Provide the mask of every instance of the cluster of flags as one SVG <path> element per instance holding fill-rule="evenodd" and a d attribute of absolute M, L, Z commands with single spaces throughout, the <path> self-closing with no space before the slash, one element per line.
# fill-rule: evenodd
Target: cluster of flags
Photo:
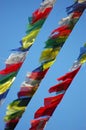
<path fill-rule="evenodd" d="M 16 77 L 18 72 L 21 67 L 21 66 L 23 63 L 30 48 L 34 42 L 36 38 L 36 36 L 37 36 L 45 21 L 48 16 L 54 5 L 56 0 L 44 0 L 40 5 L 40 6 L 37 10 L 32 13 L 32 17 L 29 17 L 29 22 L 28 27 L 26 33 L 26 35 L 22 38 L 21 42 L 20 40 L 21 45 L 20 47 L 16 49 L 12 49 L 13 52 L 12 52 L 8 58 L 7 60 L 6 58 L 6 63 L 5 61 L 6 67 L 2 70 L 0 70 L 0 104 L 2 104 L 10 88 Z"/>
<path fill-rule="evenodd" d="M 0 71 L 0 103 L 1 105 L 8 92 L 10 88 L 10 87 L 14 81 L 17 74 L 26 56 L 26 53 L 25 52 L 21 53 L 15 52 L 17 53 L 12 53 L 8 58 L 5 63 L 6 63 L 6 65 L 5 69 L 1 70 Z"/>
<path fill-rule="evenodd" d="M 72 66 L 69 72 L 62 76 L 57 79 L 59 82 L 59 83 L 49 88 L 49 93 L 55 93 L 55 96 L 51 96 L 51 97 L 44 98 L 44 106 L 40 107 L 35 113 L 34 115 L 34 119 L 32 120 L 31 121 L 31 128 L 28 130 L 43 130 L 46 125 L 46 123 L 47 123 L 54 112 L 56 108 L 59 104 L 63 98 L 64 96 L 64 95 L 69 87 L 74 78 L 80 69 L 82 65 L 86 62 L 86 45 L 85 43 L 84 47 L 81 48 L 79 57 L 77 59 Z"/>
<path fill-rule="evenodd" d="M 79 0 L 69 7 L 67 7 L 67 17 L 62 19 L 59 23 L 60 25 L 59 27 L 52 31 L 48 39 L 45 43 L 45 45 L 44 49 L 41 54 L 40 59 L 40 66 L 35 69 L 30 73 L 27 74 L 26 77 L 25 81 L 22 84 L 19 92 L 18 93 L 18 98 L 8 105 L 6 114 L 4 118 L 4 120 L 6 123 L 5 130 L 14 129 L 22 116 L 27 106 L 34 94 L 38 88 L 42 80 L 47 72 L 51 66 L 55 61 L 58 54 L 65 42 L 68 37 L 73 29 L 75 25 L 78 21 L 79 19 L 86 7 L 86 0 L 81 1 Z M 46 121 L 48 121 L 48 120 L 52 114 L 52 113 L 61 100 L 64 94 L 63 92 L 61 95 L 58 95 L 55 97 L 46 98 L 44 102 L 44 107 L 40 108 L 35 114 L 35 118 L 37 118 L 31 122 L 32 128 L 29 130 L 34 130 L 36 127 L 36 125 L 38 129 L 39 121 L 41 124 L 41 120 L 43 122 L 42 125 L 43 123 L 42 127 L 45 126 Z M 38 26 L 38 23 L 42 23 L 44 19 L 42 19 L 41 17 L 45 15 L 46 17 L 46 15 L 50 9 L 52 4 L 51 3 L 56 1 L 52 1 L 49 6 L 47 3 L 48 0 L 46 0 L 42 2 L 44 2 L 46 6 L 43 6 L 43 3 L 40 5 L 44 7 L 48 7 L 47 9 L 48 11 L 44 10 L 40 7 L 40 10 L 43 10 L 44 13 L 45 14 L 38 13 L 39 9 L 34 12 L 33 14 L 34 18 L 34 20 L 32 16 L 29 20 L 34 26 L 32 27 L 36 30 L 32 33 L 32 29 L 31 25 L 29 26 L 28 27 L 27 34 L 29 33 L 31 34 L 23 38 L 21 42 L 22 46 L 22 48 L 20 48 L 18 49 L 23 51 L 23 53 L 31 46 L 34 40 L 33 34 L 37 34 L 39 29 L 37 26 L 35 27 L 36 23 Z M 61 84 L 55 86 L 59 86 L 58 89 L 54 86 L 55 87 L 50 88 L 49 92 L 53 92 L 55 91 L 57 92 L 61 90 L 59 89 L 64 89 L 65 87 L 65 91 L 71 82 L 73 78 L 75 75 L 72 77 L 63 81 L 61 87 Z M 82 57 L 85 58 L 85 57 L 84 48 L 82 52 L 78 58 L 79 64 L 80 64 L 79 68 L 75 69 L 73 74 L 75 73 L 76 74 L 78 71 L 82 63 L 84 63 L 82 59 Z M 75 67 L 71 70 L 71 74 L 69 73 L 67 73 L 71 75 L 73 70 L 76 67 L 74 66 Z M 46 118 L 46 113 L 48 113 L 49 113 L 49 116 L 48 114 Z M 39 128 L 39 130 L 41 130 L 44 128 Z M 29 41 L 30 39 L 30 44 L 29 45 Z M 42 113 L 45 113 L 45 114 L 42 115 Z M 36 18 L 34 17 L 39 16 Z M 30 38 L 29 36 L 30 36 L 32 37 Z M 43 116 L 43 118 L 40 117 Z M 65 86 L 66 83 L 66 88 Z"/>

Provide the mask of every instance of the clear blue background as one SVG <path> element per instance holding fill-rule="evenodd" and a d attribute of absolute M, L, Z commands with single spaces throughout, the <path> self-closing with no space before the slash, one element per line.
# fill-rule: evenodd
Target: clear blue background
<path fill-rule="evenodd" d="M 49 71 L 48 72 L 45 78 L 42 82 L 39 88 L 29 104 L 26 111 L 20 121 L 15 130 L 28 130 L 30 127 L 30 120 L 33 119 L 34 113 L 40 106 L 43 106 L 43 101 L 44 97 L 47 97 L 53 95 L 48 93 L 48 89 L 52 86 L 58 83 L 56 79 L 66 73 L 72 65 L 74 61 L 77 57 L 78 56 L 80 47 L 86 42 L 86 10 L 76 25 L 59 54 L 56 61 Z M 28 16 L 31 16 L 33 11 L 40 7 L 39 6 L 41 2 L 41 0 L 33 1 L 35 0 L 0 0 L 0 69 L 3 69 L 5 66 L 4 62 L 11 52 L 9 51 L 13 48 L 16 48 L 20 46 L 19 42 L 25 34 L 26 29 L 28 21 Z M 86 130 L 86 77 L 86 64 L 84 64 L 67 91 L 63 99 L 55 111 L 52 117 L 47 124 L 45 130 Z M 57 1 L 51 13 L 45 23 L 33 46 L 32 46 L 26 59 L 22 67 L 19 72 L 15 81 L 10 90 L 4 103 L 0 108 L 0 130 L 4 130 L 4 126 L 5 124 L 3 120 L 3 116 L 5 116 L 6 109 L 7 105 L 13 101 L 15 99 L 17 99 L 17 93 L 20 89 L 21 83 L 25 80 L 26 74 L 28 71 L 30 72 L 34 69 L 40 65 L 39 60 L 39 58 L 45 44 L 43 43 L 46 41 L 52 30 L 58 27 L 58 21 L 62 18 L 67 16 L 66 13 L 66 7 L 71 5 L 74 1 L 72 0 L 57 0 Z"/>

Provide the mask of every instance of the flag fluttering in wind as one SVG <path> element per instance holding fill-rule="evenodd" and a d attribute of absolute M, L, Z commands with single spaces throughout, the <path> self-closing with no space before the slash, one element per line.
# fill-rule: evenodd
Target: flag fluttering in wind
<path fill-rule="evenodd" d="M 78 21 L 79 19 L 86 7 L 86 1 L 80 3 L 77 1 L 71 6 L 67 8 L 67 14 L 68 14 L 66 18 L 64 18 L 59 22 L 60 26 L 52 31 L 48 39 L 45 43 L 45 45 L 44 49 L 41 54 L 40 59 L 40 61 L 41 65 L 35 69 L 30 73 L 28 73 L 25 80 L 22 84 L 19 92 L 18 93 L 18 99 L 14 100 L 13 102 L 8 105 L 6 115 L 4 118 L 4 119 L 6 123 L 6 130 L 10 129 L 14 129 L 17 124 L 22 116 L 27 106 L 34 94 L 38 88 L 42 80 L 45 76 L 52 64 L 55 62 L 56 58 L 56 57 L 64 44 L 69 35 Z M 58 97 L 60 98 L 56 97 L 54 102 L 53 99 L 45 99 L 45 106 L 47 107 L 42 107 L 41 110 L 46 115 L 48 107 L 51 109 L 49 113 L 48 117 L 44 117 L 43 126 L 45 123 L 49 118 L 52 114 L 51 114 L 55 109 L 55 108 L 59 102 L 59 100 L 61 100 L 63 96 L 63 93 L 62 95 Z M 63 81 L 63 82 L 55 86 L 59 86 L 58 89 L 58 91 L 61 91 L 61 89 L 64 89 L 65 92 L 66 90 L 71 82 L 72 82 L 72 78 L 70 78 Z M 32 120 L 32 125 L 35 127 L 39 122 L 37 121 L 41 120 L 37 118 L 35 125 Z M 53 87 L 50 91 L 50 92 L 57 91 L 57 89 L 54 85 Z M 22 103 L 24 99 L 28 99 L 26 101 L 27 103 L 23 105 Z M 74 73 L 78 72 L 78 70 L 75 70 L 71 77 L 75 76 L 74 75 Z M 79 64 L 83 63 L 85 62 L 81 62 L 82 59 L 78 59 L 80 60 Z M 47 105 L 48 103 L 52 104 L 50 103 L 53 102 L 53 104 L 48 106 Z M 36 117 L 38 117 L 38 115 L 40 115 L 40 110 L 39 113 Z M 59 87 L 62 85 L 63 85 L 61 88 Z M 69 72 L 68 75 L 71 75 Z M 73 70 L 75 67 L 74 65 Z M 25 38 L 28 39 L 28 38 L 29 37 Z M 25 39 L 21 40 L 24 41 L 24 40 Z M 26 49 L 28 48 L 26 47 L 25 47 Z M 43 120 L 42 117 L 41 119 Z M 71 13 L 70 11 L 71 9 Z M 23 45 L 25 45 L 24 43 Z M 80 55 L 79 57 L 81 57 Z M 65 85 L 66 83 L 66 87 Z M 19 105 L 20 104 L 22 105 Z"/>
<path fill-rule="evenodd" d="M 44 98 L 44 106 L 40 107 L 35 113 L 34 116 L 34 118 L 35 119 L 31 120 L 31 128 L 28 130 L 44 130 L 44 128 L 46 124 L 49 120 L 57 107 L 61 101 L 63 99 L 64 95 L 69 87 L 74 78 L 80 69 L 83 64 L 86 63 L 86 46 L 83 46 L 80 51 L 80 56 L 79 54 L 80 60 L 78 57 L 72 66 L 70 70 L 71 71 L 62 76 L 57 79 L 59 82 L 58 84 L 49 88 L 49 93 L 50 93 L 54 92 L 55 94 L 55 96 L 51 96 L 51 97 Z M 85 55 L 84 59 L 85 58 L 84 60 L 83 58 L 84 54 Z M 82 52 L 81 50 L 83 50 L 83 54 Z"/>
<path fill-rule="evenodd" d="M 31 17 L 28 18 L 29 24 L 28 22 L 28 27 L 26 33 L 26 34 L 22 39 L 20 42 L 21 46 L 18 48 L 12 49 L 13 53 L 11 53 L 9 57 L 8 56 L 8 60 L 7 58 L 5 62 L 6 66 L 5 69 L 1 70 L 0 71 L 0 104 L 2 104 L 4 99 L 5 99 L 7 94 L 17 75 L 17 74 L 23 63 L 26 58 L 28 52 L 30 48 L 34 42 L 39 32 L 43 25 L 49 14 L 53 8 L 54 4 L 55 4 L 56 0 L 46 0 L 42 1 L 39 8 L 33 12 Z"/>

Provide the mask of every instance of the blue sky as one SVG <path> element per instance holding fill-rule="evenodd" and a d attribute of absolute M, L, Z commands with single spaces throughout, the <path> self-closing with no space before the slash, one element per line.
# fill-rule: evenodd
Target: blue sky
<path fill-rule="evenodd" d="M 59 54 L 55 63 L 48 72 L 45 78 L 42 82 L 38 90 L 32 99 L 27 108 L 26 111 L 20 121 L 15 130 L 27 130 L 30 126 L 30 120 L 33 119 L 34 113 L 40 106 L 43 106 L 43 101 L 44 97 L 47 97 L 52 95 L 48 93 L 49 86 L 50 87 L 58 83 L 56 79 L 66 73 L 72 65 L 72 64 L 77 57 L 78 56 L 80 47 L 86 42 L 86 10 L 76 25 Z M 3 69 L 5 65 L 4 62 L 11 52 L 9 51 L 13 48 L 16 48 L 20 46 L 19 42 L 25 34 L 26 29 L 28 21 L 28 16 L 31 16 L 32 12 L 36 10 L 39 6 L 41 2 L 41 0 L 37 0 L 37 1 L 34 5 L 34 0 L 14 0 L 16 1 L 11 0 L 5 1 L 7 0 L 0 0 L 0 39 L 1 43 L 0 44 L 1 48 L 0 55 L 0 69 Z M 86 130 L 86 99 L 85 101 L 86 96 L 85 91 L 86 93 L 86 82 L 85 78 L 86 72 L 86 63 L 81 69 L 70 86 L 65 95 L 62 101 L 57 108 L 54 113 L 52 117 L 49 121 L 45 129 L 46 130 Z M 19 91 L 21 84 L 25 79 L 26 74 L 29 70 L 30 72 L 38 66 L 39 66 L 39 58 L 44 46 L 44 42 L 46 41 L 52 30 L 58 27 L 58 23 L 61 18 L 66 17 L 66 13 L 65 8 L 73 3 L 73 0 L 57 0 L 56 4 L 55 4 L 54 8 L 46 21 L 36 40 L 34 44 L 31 48 L 27 57 L 22 67 L 19 72 L 15 81 L 11 88 L 5 101 L 3 105 L 1 106 L 0 111 L 0 130 L 4 130 L 4 126 L 3 117 L 5 114 L 7 105 L 15 99 L 17 99 L 17 92 Z"/>

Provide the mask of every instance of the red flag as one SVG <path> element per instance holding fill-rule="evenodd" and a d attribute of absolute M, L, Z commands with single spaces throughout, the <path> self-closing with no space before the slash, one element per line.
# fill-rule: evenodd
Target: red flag
<path fill-rule="evenodd" d="M 71 31 L 70 29 L 66 29 L 66 30 L 59 32 L 58 36 L 70 36 L 68 35 L 72 32 Z"/>
<path fill-rule="evenodd" d="M 58 80 L 58 81 L 62 80 L 63 81 L 67 79 L 68 78 L 73 79 L 75 75 L 76 75 L 79 70 L 81 66 L 76 69 L 72 71 L 67 73 L 63 76 L 62 76 L 56 80 Z"/>
<path fill-rule="evenodd" d="M 51 33 L 51 37 L 54 38 L 56 38 L 60 36 L 67 36 L 71 33 L 71 29 L 69 29 L 69 27 L 65 25 L 56 29 Z"/>
<path fill-rule="evenodd" d="M 49 14 L 52 9 L 52 7 L 48 7 L 47 9 L 46 7 L 44 11 L 42 11 L 39 9 L 38 9 L 33 13 L 32 20 L 32 24 L 38 21 L 39 20 L 46 18 L 48 14 Z"/>
<path fill-rule="evenodd" d="M 59 32 L 59 33 L 52 36 L 52 38 L 64 37 L 62 36 L 66 37 L 70 35 L 69 34 L 71 33 L 71 30 L 64 30 L 66 31 Z"/>
<path fill-rule="evenodd" d="M 41 107 L 35 112 L 34 117 L 35 118 L 37 118 L 43 116 L 52 116 L 52 115 L 54 111 L 57 106 L 58 103 L 56 102 L 47 106 Z"/>
<path fill-rule="evenodd" d="M 53 30 L 51 34 L 55 34 L 53 33 L 64 31 L 65 29 L 69 29 L 69 26 L 67 25 L 63 25 L 63 26 L 56 28 L 58 29 Z"/>
<path fill-rule="evenodd" d="M 60 94 L 55 96 L 49 97 L 44 99 L 44 106 L 45 106 L 55 103 L 59 104 L 64 95 L 65 94 Z"/>
<path fill-rule="evenodd" d="M 19 98 L 25 96 L 31 96 L 35 93 L 29 93 L 26 91 L 20 91 L 19 93 L 18 91 L 18 96 Z"/>
<path fill-rule="evenodd" d="M 22 64 L 23 63 L 16 63 L 18 64 L 13 64 L 9 66 L 6 66 L 6 68 L 0 71 L 0 74 L 4 75 L 7 74 L 17 71 L 18 71 Z"/>
<path fill-rule="evenodd" d="M 28 130 L 43 130 L 43 128 L 44 128 L 46 123 L 49 119 L 49 116 L 45 116 L 47 117 L 42 117 L 37 119 L 31 120 L 31 128 Z"/>
<path fill-rule="evenodd" d="M 27 76 L 30 78 L 35 80 L 39 80 L 43 79 L 43 78 L 48 70 L 47 68 L 46 70 L 39 72 L 33 72 L 29 75 L 31 76 Z"/>
<path fill-rule="evenodd" d="M 56 92 L 64 90 L 66 90 L 69 86 L 72 80 L 73 79 L 66 79 L 66 80 L 50 88 L 49 90 L 50 94 L 52 92 Z"/>
<path fill-rule="evenodd" d="M 72 18 L 79 18 L 82 14 L 82 12 L 78 12 L 76 11 L 74 12 L 73 13 Z"/>
<path fill-rule="evenodd" d="M 18 91 L 18 96 L 19 98 L 23 96 L 32 96 L 35 92 L 38 87 L 33 87 L 29 86 L 31 87 L 27 86 L 29 87 L 21 87 L 21 89 L 19 93 Z"/>

